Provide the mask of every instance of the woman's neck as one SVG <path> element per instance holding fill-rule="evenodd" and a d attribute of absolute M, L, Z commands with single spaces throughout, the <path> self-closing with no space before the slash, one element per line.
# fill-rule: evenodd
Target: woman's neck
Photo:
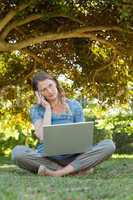
<path fill-rule="evenodd" d="M 60 105 L 61 103 L 58 98 L 50 102 L 51 108 L 55 108 L 55 107 Z"/>
<path fill-rule="evenodd" d="M 65 101 L 63 105 L 63 103 L 60 103 L 62 102 L 58 99 L 50 103 L 52 111 L 53 112 L 59 114 L 68 110 L 66 108 L 66 104 Z"/>

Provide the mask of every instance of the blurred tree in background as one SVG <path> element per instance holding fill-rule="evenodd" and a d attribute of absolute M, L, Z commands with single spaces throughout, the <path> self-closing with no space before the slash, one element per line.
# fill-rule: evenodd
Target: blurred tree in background
<path fill-rule="evenodd" d="M 75 96 L 81 99 L 92 99 L 96 98 L 102 108 L 108 108 L 109 105 L 118 104 L 130 104 L 130 107 L 133 107 L 133 101 L 132 97 L 133 91 L 132 81 L 133 63 L 133 2 L 130 0 L 94 0 L 90 1 L 78 0 L 47 0 L 43 1 L 39 0 L 0 0 L 0 115 L 1 141 L 7 141 L 7 147 L 1 142 L 3 150 L 11 146 L 11 138 L 13 134 L 16 139 L 13 143 L 18 142 L 18 139 L 21 135 L 21 143 L 35 143 L 31 140 L 32 128 L 30 125 L 28 112 L 31 105 L 35 100 L 31 88 L 31 78 L 36 71 L 43 69 L 51 73 L 57 77 L 64 77 L 59 80 L 69 80 L 68 83 L 61 81 L 64 87 L 68 96 L 71 97 Z M 24 134 L 29 136 L 25 138 Z"/>

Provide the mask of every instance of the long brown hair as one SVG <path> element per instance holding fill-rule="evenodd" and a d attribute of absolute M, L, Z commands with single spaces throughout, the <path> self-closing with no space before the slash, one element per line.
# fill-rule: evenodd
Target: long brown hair
<path fill-rule="evenodd" d="M 63 89 L 60 85 L 57 79 L 48 73 L 44 71 L 40 71 L 38 72 L 33 76 L 32 81 L 32 86 L 34 91 L 37 91 L 38 89 L 38 81 L 42 81 L 48 79 L 53 80 L 56 84 L 57 89 L 58 91 L 59 99 L 60 103 L 64 104 L 65 100 L 65 93 Z"/>

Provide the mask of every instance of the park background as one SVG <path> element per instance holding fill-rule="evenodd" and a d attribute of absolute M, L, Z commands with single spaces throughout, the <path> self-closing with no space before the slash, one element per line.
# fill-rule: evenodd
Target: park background
<path fill-rule="evenodd" d="M 58 200 L 60 191 L 62 191 L 62 198 L 78 199 L 79 192 L 82 199 L 120 199 L 122 194 L 125 195 L 123 199 L 132 200 L 131 187 L 131 181 L 133 165 L 133 70 L 133 2 L 130 0 L 94 0 L 90 1 L 70 0 L 47 0 L 43 1 L 37 0 L 0 0 L 0 149 L 2 176 L 3 183 L 7 184 L 5 179 L 9 179 L 9 185 L 5 188 L 1 187 L 0 199 L 19 199 L 19 192 L 15 191 L 14 196 L 10 191 L 17 185 L 11 186 L 11 179 L 17 176 L 15 184 L 17 184 L 23 176 L 25 184 L 21 183 L 22 190 L 18 187 L 21 191 L 22 199 L 30 199 L 31 187 L 27 191 L 24 185 L 29 183 L 24 172 L 12 166 L 11 157 L 11 151 L 15 145 L 20 144 L 28 145 L 34 148 L 37 142 L 34 136 L 34 129 L 31 124 L 29 113 L 30 108 L 36 101 L 31 85 L 32 76 L 39 70 L 43 70 L 49 72 L 59 80 L 66 93 L 67 97 L 76 99 L 82 104 L 86 121 L 93 120 L 95 124 L 94 137 L 94 143 L 106 138 L 112 138 L 116 145 L 116 151 L 114 157 L 100 168 L 92 175 L 77 179 L 84 185 L 82 189 L 76 186 L 76 179 L 69 178 L 65 179 L 71 182 L 70 186 L 74 185 L 72 192 L 69 187 L 65 194 L 62 190 L 67 187 L 61 179 L 58 190 L 58 179 L 56 183 L 53 194 Z M 83 184 L 83 180 L 92 182 L 96 186 L 96 190 Z M 37 187 L 34 195 L 41 199 L 44 194 L 43 188 L 39 193 Z M 46 197 L 51 189 L 50 182 L 47 178 L 44 183 L 49 186 L 46 190 Z M 30 181 L 34 184 L 41 179 L 36 179 L 34 174 Z M 106 188 L 106 177 L 111 185 L 110 189 Z M 104 186 L 109 192 L 105 193 Z M 119 188 L 119 195 L 115 188 Z M 22 195 L 25 191 L 27 196 Z M 116 186 L 113 181 L 116 180 Z M 127 187 L 125 191 L 124 184 Z M 97 185 L 97 177 L 99 185 Z"/>

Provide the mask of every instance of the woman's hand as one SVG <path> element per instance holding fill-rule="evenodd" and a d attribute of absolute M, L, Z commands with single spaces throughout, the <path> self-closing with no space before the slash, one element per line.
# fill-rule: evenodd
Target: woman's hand
<path fill-rule="evenodd" d="M 51 107 L 48 101 L 44 99 L 46 98 L 44 97 L 40 94 L 39 93 L 38 91 L 35 92 L 37 99 L 37 104 L 39 104 L 43 106 L 43 107 L 47 109 L 47 108 L 50 109 Z"/>

